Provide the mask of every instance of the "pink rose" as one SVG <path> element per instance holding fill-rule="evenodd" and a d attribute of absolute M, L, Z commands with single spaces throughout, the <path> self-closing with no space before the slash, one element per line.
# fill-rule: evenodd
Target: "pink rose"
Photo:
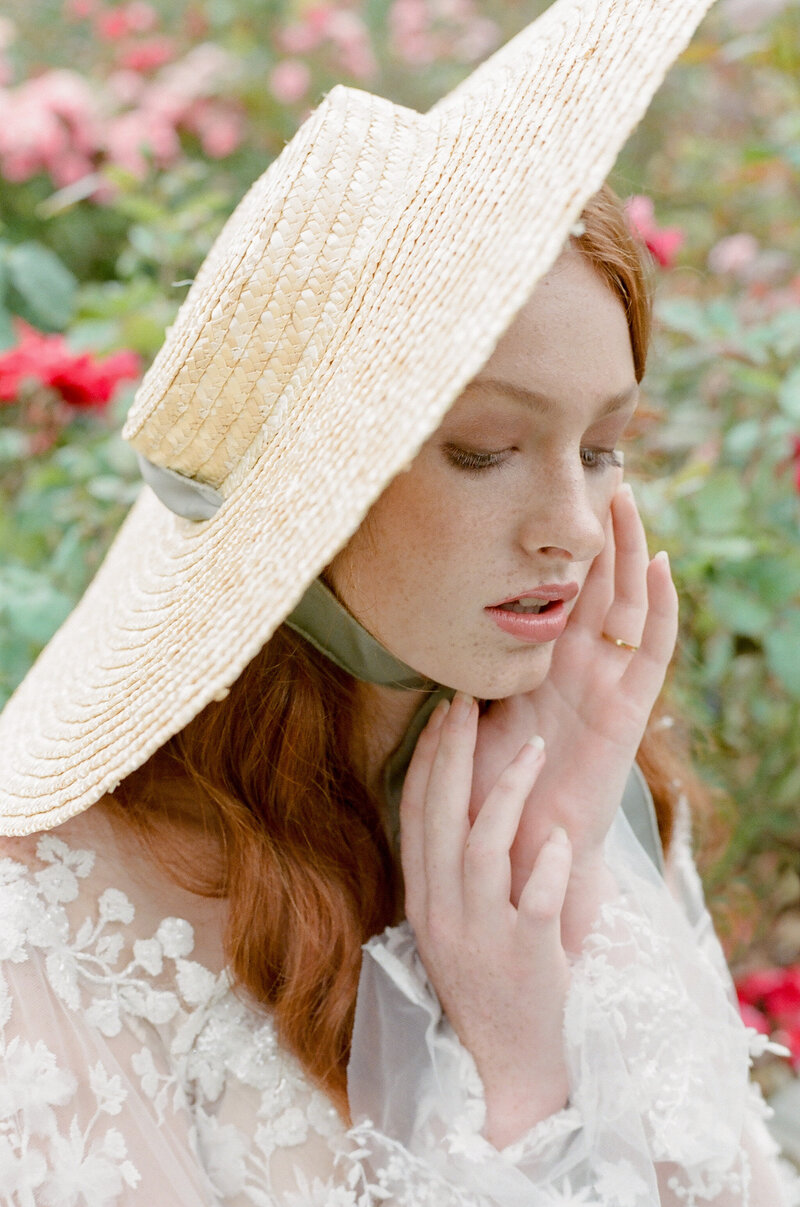
<path fill-rule="evenodd" d="M 277 64 L 268 76 L 268 86 L 274 97 L 282 104 L 294 104 L 307 94 L 311 81 L 311 74 L 307 65 L 299 59 L 288 58 Z"/>
<path fill-rule="evenodd" d="M 122 52 L 119 58 L 120 65 L 123 69 L 139 73 L 148 73 L 158 69 L 175 58 L 175 48 L 173 42 L 167 37 L 156 37 L 129 47 Z"/>
<path fill-rule="evenodd" d="M 654 216 L 654 204 L 651 198 L 641 195 L 636 195 L 627 199 L 625 206 L 629 221 L 634 232 L 638 234 L 656 260 L 664 267 L 672 267 L 677 252 L 684 241 L 684 232 L 677 227 L 661 228 L 656 224 Z"/>

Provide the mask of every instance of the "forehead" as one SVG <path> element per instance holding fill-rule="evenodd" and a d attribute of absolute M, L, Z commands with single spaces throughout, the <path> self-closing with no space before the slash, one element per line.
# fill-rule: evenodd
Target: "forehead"
<path fill-rule="evenodd" d="M 635 379 L 628 324 L 621 301 L 580 253 L 571 248 L 560 256 L 553 267 L 539 283 L 502 336 L 493 353 L 475 379 L 476 384 L 485 378 L 497 378 L 557 396 L 563 388 L 595 389 L 604 398 L 629 387 Z"/>

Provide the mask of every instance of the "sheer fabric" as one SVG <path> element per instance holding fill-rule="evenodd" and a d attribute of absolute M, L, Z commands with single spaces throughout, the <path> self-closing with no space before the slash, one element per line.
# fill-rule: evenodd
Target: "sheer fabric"
<path fill-rule="evenodd" d="M 221 947 L 225 902 L 205 900 L 175 887 L 116 833 L 101 810 L 94 809 L 46 834 L 0 840 L 0 1203 L 20 1207 L 107 1207 L 136 1204 L 243 1207 L 426 1207 L 532 1207 L 583 1204 L 605 1207 L 792 1205 L 800 1202 L 798 1181 L 780 1160 L 764 1125 L 765 1106 L 748 1081 L 749 1059 L 764 1041 L 745 1030 L 736 1013 L 727 969 L 704 906 L 684 824 L 669 868 L 674 900 L 621 817 L 609 839 L 607 856 L 620 888 L 619 898 L 604 908 L 574 965 L 563 1031 L 572 1085 L 569 1105 L 500 1153 L 482 1137 L 486 1110 L 475 1065 L 443 1016 L 405 923 L 371 940 L 365 950 L 349 1075 L 354 1125 L 348 1132 L 332 1105 L 277 1041 L 269 1015 L 232 988 Z"/>

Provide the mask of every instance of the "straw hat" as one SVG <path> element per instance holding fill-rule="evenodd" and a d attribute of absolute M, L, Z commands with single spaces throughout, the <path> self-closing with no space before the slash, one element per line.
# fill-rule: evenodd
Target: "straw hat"
<path fill-rule="evenodd" d="M 711 0 L 559 0 L 424 114 L 352 87 L 335 86 L 242 199 L 212 247 L 134 400 L 122 434 L 140 455 L 148 481 L 185 487 L 207 519 L 185 518 L 145 485 L 82 600 L 47 646 L 0 716 L 0 833 L 19 834 L 53 827 L 92 804 L 227 689 L 353 532 L 390 480 L 411 462 L 556 258 L 586 201 L 599 188 L 670 64 L 684 48 Z"/>

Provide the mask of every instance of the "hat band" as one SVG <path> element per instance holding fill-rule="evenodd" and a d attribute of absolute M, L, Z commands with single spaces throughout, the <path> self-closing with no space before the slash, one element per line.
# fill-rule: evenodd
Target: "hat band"
<path fill-rule="evenodd" d="M 223 496 L 211 485 L 197 481 L 168 468 L 155 465 L 138 452 L 136 454 L 142 476 L 144 480 L 169 510 L 182 517 L 192 520 L 204 520 L 212 518 L 223 502 Z"/>
<path fill-rule="evenodd" d="M 434 681 L 420 674 L 392 654 L 350 613 L 320 578 L 314 580 L 284 622 L 341 668 L 362 681 L 408 690 L 431 690 L 438 686 Z M 165 506 L 179 516 L 192 520 L 211 519 L 223 501 L 223 496 L 213 487 L 170 469 L 156 465 L 137 452 L 142 477 Z"/>

